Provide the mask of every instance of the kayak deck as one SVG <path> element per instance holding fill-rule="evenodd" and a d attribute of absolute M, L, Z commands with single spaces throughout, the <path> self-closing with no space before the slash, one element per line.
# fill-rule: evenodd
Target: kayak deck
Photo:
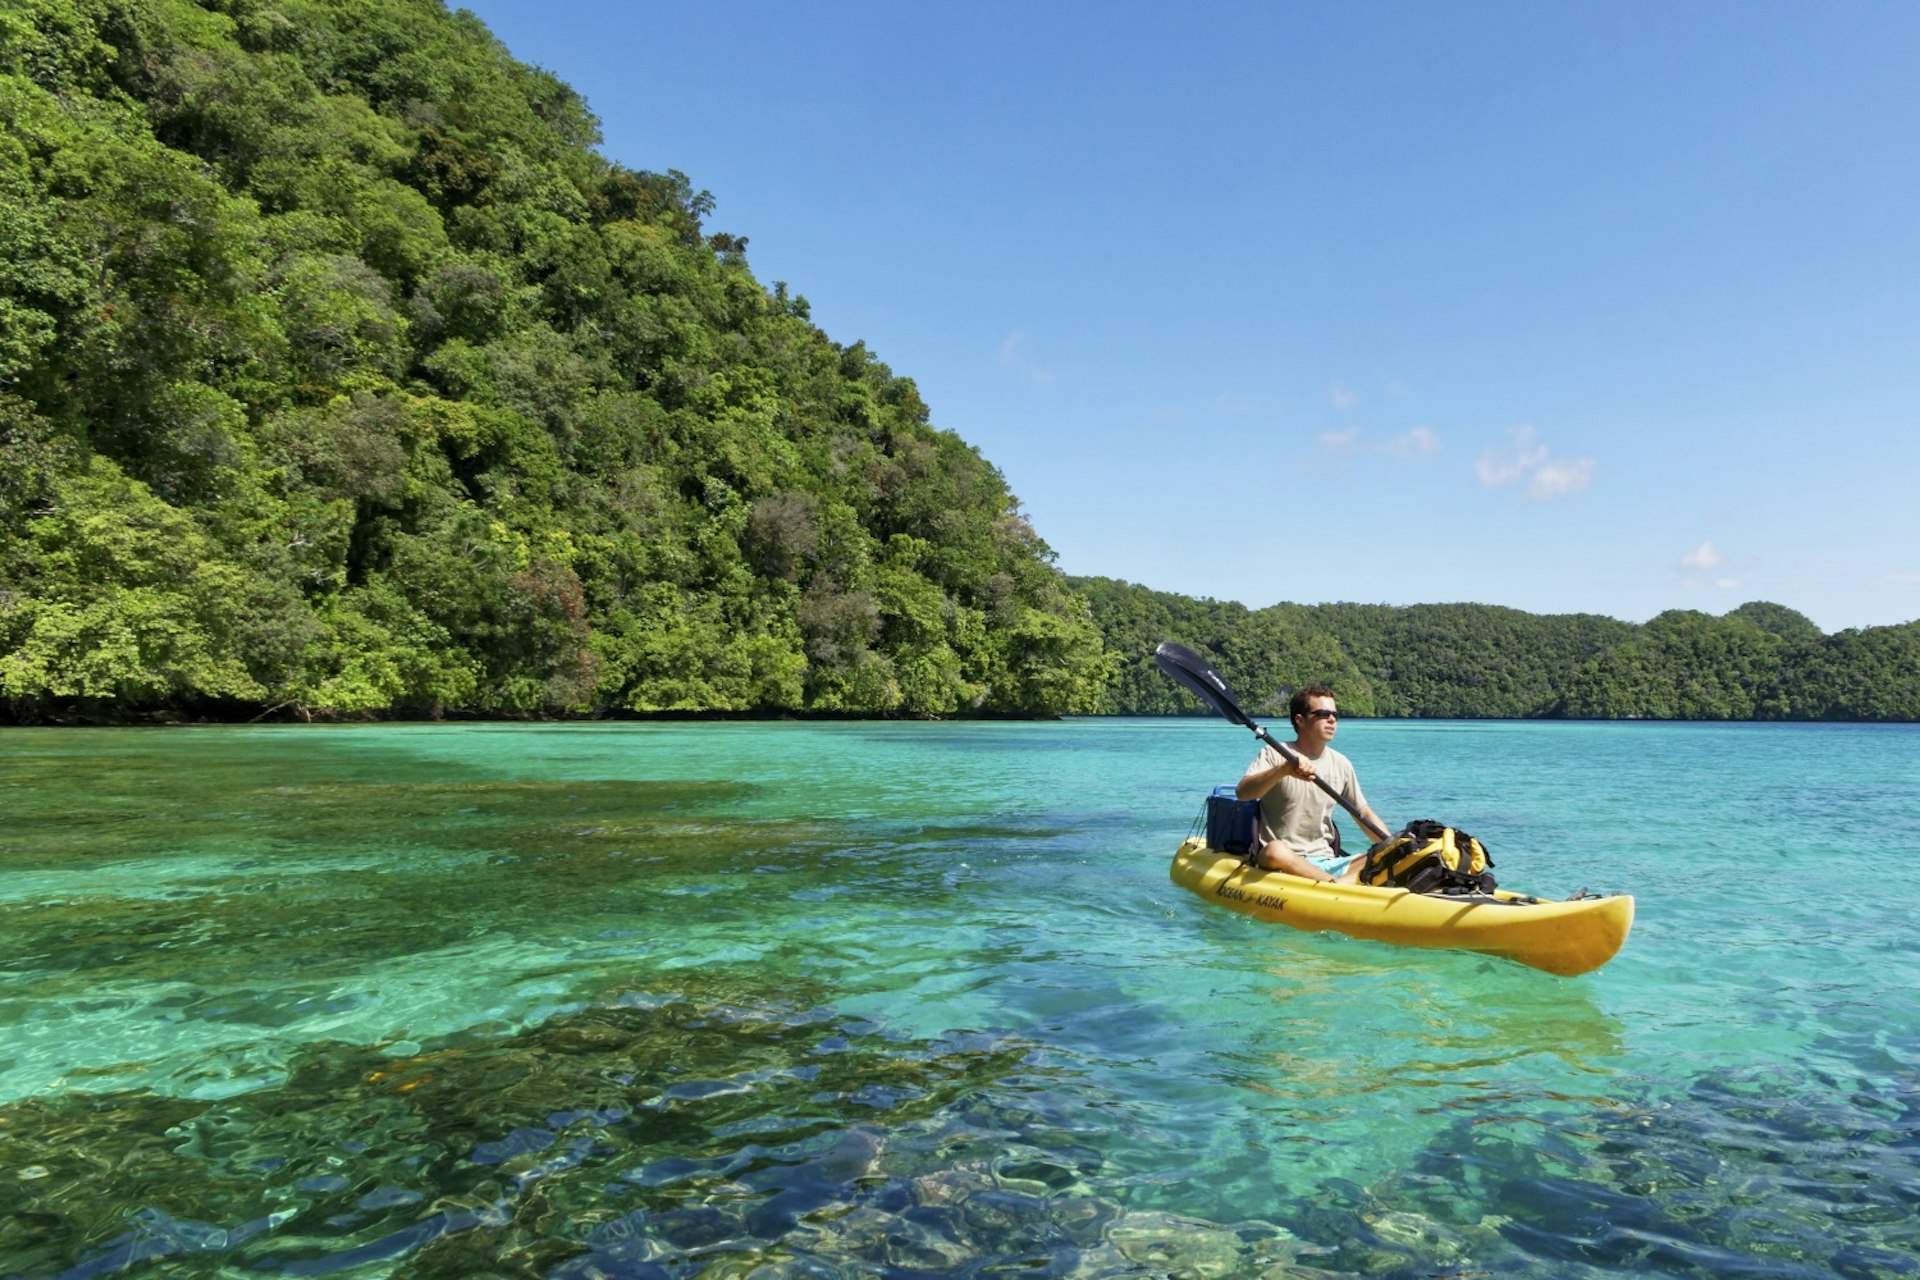
<path fill-rule="evenodd" d="M 1490 899 L 1418 894 L 1402 889 L 1319 882 L 1281 872 L 1264 871 L 1236 855 L 1212 849 L 1196 836 L 1182 844 L 1173 857 L 1171 879 L 1199 896 L 1245 914 L 1308 931 L 1333 930 L 1353 937 L 1415 947 L 1458 949 L 1502 957 L 1561 976 L 1575 976 L 1601 967 L 1619 951 L 1630 929 L 1635 909 L 1632 896 L 1614 895 L 1553 902 L 1534 900 L 1501 889 Z"/>

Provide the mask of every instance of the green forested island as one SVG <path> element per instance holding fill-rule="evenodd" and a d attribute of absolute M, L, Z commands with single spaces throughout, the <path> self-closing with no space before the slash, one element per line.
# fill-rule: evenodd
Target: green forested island
<path fill-rule="evenodd" d="M 477 19 L 428 0 L 11 0 L 0 15 L 0 694 L 16 717 L 176 710 L 200 714 L 563 714 L 597 709 L 1052 714 L 1092 708 L 1110 672 L 1098 634 L 994 468 L 954 434 L 934 428 L 913 382 L 810 324 L 806 300 L 749 272 L 744 237 L 705 228 L 714 200 L 679 173 L 633 172 L 596 154 L 597 122 L 564 83 L 513 60 Z"/>
<path fill-rule="evenodd" d="M 1207 651 L 1249 711 L 1282 712 L 1289 689 L 1317 681 L 1337 689 L 1342 706 L 1357 714 L 1397 717 L 1920 721 L 1920 622 L 1825 635 L 1805 616 L 1779 605 L 1754 601 L 1718 617 L 1690 610 L 1670 610 L 1639 626 L 1589 614 L 1543 616 L 1485 605 L 1282 604 L 1263 609 L 1162 593 L 1108 579 L 1075 579 L 1121 666 L 1102 710 L 1157 715 L 1198 709 L 1156 672 L 1150 651 L 1163 638 Z"/>
<path fill-rule="evenodd" d="M 1264 711 L 1285 686 L 1328 679 L 1354 712 L 1392 715 L 1920 720 L 1920 623 L 1827 636 L 1790 609 L 1753 603 L 1726 616 L 1671 612 L 1644 625 L 1471 606 L 1279 605 L 1259 610 L 1062 575 L 995 467 L 932 418 L 911 380 L 812 325 L 804 297 L 752 275 L 744 236 L 709 228 L 715 201 L 680 172 L 632 171 L 599 155 L 596 120 L 559 79 L 514 61 L 476 18 L 427 0 L 6 0 L 0 26 L 0 703 L 12 720 L 706 713 L 898 715 L 1164 713 L 1196 710 L 1151 670 L 1151 646 L 1167 637 L 1207 649 Z"/>

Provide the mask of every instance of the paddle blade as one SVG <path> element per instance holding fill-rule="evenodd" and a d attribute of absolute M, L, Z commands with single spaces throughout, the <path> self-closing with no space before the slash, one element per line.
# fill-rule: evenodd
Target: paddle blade
<path fill-rule="evenodd" d="M 1205 660 L 1191 650 L 1172 642 L 1161 642 L 1156 649 L 1155 662 L 1162 673 L 1189 691 L 1230 721 L 1253 728 L 1253 723 L 1235 704 L 1224 681 Z"/>

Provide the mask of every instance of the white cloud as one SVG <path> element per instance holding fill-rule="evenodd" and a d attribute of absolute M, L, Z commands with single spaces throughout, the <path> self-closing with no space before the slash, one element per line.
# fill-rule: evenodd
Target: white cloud
<path fill-rule="evenodd" d="M 1336 382 L 1331 385 L 1329 395 L 1331 404 L 1337 412 L 1348 413 L 1358 407 L 1360 400 L 1356 393 Z"/>
<path fill-rule="evenodd" d="M 1551 459 L 1536 468 L 1528 486 L 1528 496 L 1536 500 L 1546 501 L 1581 492 L 1590 487 L 1595 466 L 1593 459 Z"/>
<path fill-rule="evenodd" d="M 1330 452 L 1343 455 L 1369 454 L 1386 456 L 1401 461 L 1412 461 L 1432 456 L 1442 451 L 1444 447 L 1437 433 L 1426 427 L 1417 427 L 1384 440 L 1365 439 L 1357 427 L 1322 432 L 1319 438 L 1321 447 Z"/>
<path fill-rule="evenodd" d="M 1017 371 L 1029 380 L 1041 385 L 1051 385 L 1055 379 L 1054 371 L 1038 364 L 1025 354 L 1026 338 L 1022 331 L 1013 329 L 1000 344 L 999 357 L 1002 365 Z"/>
<path fill-rule="evenodd" d="M 1534 429 L 1527 424 L 1512 429 L 1510 446 L 1504 450 L 1488 449 L 1475 464 L 1475 471 L 1483 487 L 1498 488 L 1510 486 L 1522 478 L 1527 471 L 1540 465 L 1548 456 L 1546 448 L 1533 443 Z"/>
<path fill-rule="evenodd" d="M 1506 488 L 1527 479 L 1527 496 L 1537 501 L 1548 501 L 1585 491 L 1592 483 L 1597 464 L 1590 458 L 1556 458 L 1539 442 L 1534 427 L 1524 424 L 1512 429 L 1506 447 L 1486 450 L 1475 463 L 1475 472 L 1482 486 L 1488 488 Z"/>
<path fill-rule="evenodd" d="M 1679 567 L 1692 586 L 1723 592 L 1745 590 L 1745 580 L 1730 573 L 1718 572 L 1728 567 L 1725 555 L 1708 539 L 1680 557 Z M 1737 571 L 1741 566 L 1735 565 L 1730 567 Z"/>
<path fill-rule="evenodd" d="M 1723 557 L 1710 540 L 1704 542 L 1681 558 L 1681 566 L 1688 570 L 1698 572 L 1710 572 L 1723 564 Z"/>

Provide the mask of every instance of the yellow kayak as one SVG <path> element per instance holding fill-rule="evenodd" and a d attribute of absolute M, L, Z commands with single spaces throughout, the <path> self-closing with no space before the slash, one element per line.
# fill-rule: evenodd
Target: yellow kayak
<path fill-rule="evenodd" d="M 1459 949 L 1502 957 L 1558 975 L 1572 976 L 1598 969 L 1620 950 L 1632 924 L 1635 900 L 1629 895 L 1614 895 L 1550 902 L 1500 890 L 1492 900 L 1413 893 L 1403 889 L 1326 883 L 1257 868 L 1236 855 L 1209 848 L 1201 837 L 1190 838 L 1174 853 L 1171 880 L 1203 898 L 1261 919 L 1310 931 L 1333 930 L 1353 937 L 1416 947 Z"/>

